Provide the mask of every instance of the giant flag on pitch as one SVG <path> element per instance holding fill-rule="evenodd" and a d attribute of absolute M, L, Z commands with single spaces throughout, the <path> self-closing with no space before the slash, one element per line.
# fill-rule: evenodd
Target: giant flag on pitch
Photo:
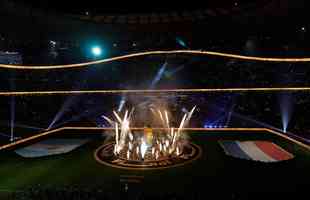
<path fill-rule="evenodd" d="M 266 162 L 276 162 L 280 161 L 287 160 L 294 158 L 294 155 L 293 155 L 277 145 L 271 142 L 267 141 L 225 141 L 225 140 L 219 142 L 222 147 L 227 155 L 238 158 L 257 161 Z"/>
<path fill-rule="evenodd" d="M 88 139 L 67 139 L 53 138 L 55 139 L 50 139 L 44 140 L 34 144 L 15 150 L 15 152 L 21 156 L 29 158 L 41 157 L 46 156 L 67 153 L 75 149 L 89 141 Z"/>

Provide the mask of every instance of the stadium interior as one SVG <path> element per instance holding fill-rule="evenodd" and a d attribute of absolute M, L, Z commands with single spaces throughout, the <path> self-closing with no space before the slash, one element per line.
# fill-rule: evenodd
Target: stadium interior
<path fill-rule="evenodd" d="M 29 0 L 0 0 L 0 81 L 0 199 L 84 199 L 155 199 L 159 200 L 186 199 L 279 199 L 283 197 L 299 199 L 308 193 L 310 173 L 310 121 L 308 114 L 310 107 L 310 46 L 309 2 L 305 0 L 290 1 L 286 0 L 210 0 L 200 4 L 192 2 L 178 2 L 170 5 L 166 2 L 146 2 L 142 4 L 95 1 L 58 2 L 54 0 L 39 1 Z"/>

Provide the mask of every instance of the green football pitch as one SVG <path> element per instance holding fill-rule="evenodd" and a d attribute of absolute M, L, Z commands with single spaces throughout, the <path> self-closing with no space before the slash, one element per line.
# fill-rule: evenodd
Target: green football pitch
<path fill-rule="evenodd" d="M 220 130 L 202 131 L 196 132 L 192 131 L 188 133 L 191 141 L 201 147 L 202 153 L 199 158 L 182 166 L 168 168 L 166 169 L 144 170 L 131 170 L 115 168 L 98 163 L 94 157 L 95 150 L 104 143 L 105 139 L 101 131 L 87 130 L 63 130 L 53 134 L 36 139 L 25 144 L 20 144 L 8 149 L 0 151 L 0 194 L 4 195 L 5 193 L 15 191 L 21 191 L 33 187 L 58 188 L 72 186 L 83 188 L 100 188 L 105 191 L 118 193 L 124 182 L 128 181 L 129 183 L 134 179 L 138 179 L 137 183 L 131 183 L 140 190 L 151 193 L 154 192 L 168 192 L 185 193 L 189 191 L 212 192 L 219 190 L 224 191 L 237 191 L 241 190 L 257 192 L 273 192 L 296 191 L 309 186 L 308 182 L 310 177 L 310 151 L 306 148 L 284 138 L 266 131 L 226 131 Z M 293 159 L 276 163 L 264 163 L 240 159 L 227 156 L 219 144 L 218 140 L 265 140 L 272 141 L 295 156 Z M 39 158 L 24 158 L 18 155 L 14 151 L 15 149 L 50 137 L 63 138 L 91 138 L 89 142 L 69 153 Z"/>

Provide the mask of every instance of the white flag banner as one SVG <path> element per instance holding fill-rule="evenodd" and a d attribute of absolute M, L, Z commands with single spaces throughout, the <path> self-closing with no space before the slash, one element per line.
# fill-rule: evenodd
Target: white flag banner
<path fill-rule="evenodd" d="M 42 157 L 52 155 L 62 154 L 70 152 L 88 142 L 90 140 L 86 139 L 62 139 L 56 138 L 54 139 L 48 139 L 16 150 L 15 151 L 17 154 L 23 157 L 29 158 Z"/>

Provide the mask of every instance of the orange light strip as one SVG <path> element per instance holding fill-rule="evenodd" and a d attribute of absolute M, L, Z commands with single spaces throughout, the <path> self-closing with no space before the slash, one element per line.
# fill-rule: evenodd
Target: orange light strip
<path fill-rule="evenodd" d="M 209 55 L 237 59 L 254 61 L 275 62 L 310 62 L 310 58 L 277 58 L 265 57 L 247 56 L 235 54 L 216 52 L 211 51 L 189 50 L 173 50 L 169 51 L 149 51 L 129 54 L 105 59 L 94 61 L 82 63 L 62 65 L 39 66 L 34 66 L 14 65 L 0 64 L 0 68 L 15 69 L 31 70 L 38 69 L 44 70 L 51 69 L 59 69 L 72 68 L 87 67 L 92 65 L 111 62 L 125 59 L 135 57 L 151 55 L 170 54 L 188 54 Z"/>
<path fill-rule="evenodd" d="M 59 129 L 54 129 L 50 131 L 44 132 L 30 137 L 18 140 L 9 144 L 8 144 L 1 146 L 0 145 L 0 150 L 6 149 L 17 145 L 20 144 L 33 140 L 39 138 L 43 136 L 46 136 L 59 131 L 65 129 L 63 128 L 57 128 Z"/>
<path fill-rule="evenodd" d="M 281 137 L 300 146 L 301 146 L 309 151 L 310 151 L 310 146 L 300 142 L 281 133 L 267 128 L 184 128 L 185 131 L 241 131 L 256 132 L 263 131 L 271 133 Z M 62 130 L 104 130 L 102 131 L 109 130 L 114 130 L 114 128 L 93 127 L 62 127 L 60 128 L 59 128 L 44 132 L 27 138 L 22 139 L 12 143 L 1 146 L 0 145 L 0 150 L 4 150 L 29 141 L 40 138 L 40 137 L 49 135 L 53 133 L 58 132 Z M 142 130 L 145 128 L 135 127 L 134 127 L 130 129 L 133 130 Z M 164 130 L 168 128 L 166 128 L 152 128 L 155 130 Z"/>
<path fill-rule="evenodd" d="M 276 131 L 270 129 L 266 129 L 268 132 L 274 134 L 283 138 L 290 141 L 295 143 L 305 148 L 310 151 L 310 146 L 303 143 L 290 137 L 288 137 L 288 136 Z"/>
<path fill-rule="evenodd" d="M 182 130 L 189 131 L 250 131 L 248 130 L 255 131 L 266 131 L 266 128 L 182 128 Z M 65 130 L 63 129 L 72 130 L 105 130 L 103 131 L 110 130 L 115 130 L 115 128 L 97 127 L 63 127 L 60 129 Z M 156 130 L 170 130 L 170 128 L 154 127 L 151 129 Z M 130 127 L 130 130 L 143 130 L 146 128 L 142 127 Z M 178 128 L 173 128 L 176 130 L 178 130 Z"/>
<path fill-rule="evenodd" d="M 211 92 L 252 92 L 250 91 L 261 92 L 259 91 L 265 92 L 294 91 L 310 91 L 310 87 L 281 87 L 269 88 L 261 87 L 258 87 L 254 88 L 217 88 L 195 89 L 169 89 L 147 90 L 81 90 L 65 91 L 67 90 L 61 91 L 31 91 L 9 92 L 0 92 L 0 96 L 13 96 L 36 95 L 67 95 L 92 94 L 136 94 L 159 93 L 188 93 Z"/>

